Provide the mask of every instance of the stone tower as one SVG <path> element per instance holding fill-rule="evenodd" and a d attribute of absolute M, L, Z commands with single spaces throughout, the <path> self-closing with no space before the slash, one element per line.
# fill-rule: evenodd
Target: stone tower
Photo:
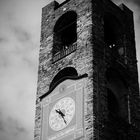
<path fill-rule="evenodd" d="M 139 140 L 140 136 L 140 113 L 138 108 L 140 108 L 139 101 L 139 91 L 137 65 L 135 42 L 133 16 L 133 12 L 124 5 L 117 6 L 111 0 L 67 0 L 60 4 L 58 2 L 54 1 L 49 4 L 42 9 L 41 42 L 40 48 L 39 63 L 38 82 L 36 106 L 35 127 L 35 140 Z"/>

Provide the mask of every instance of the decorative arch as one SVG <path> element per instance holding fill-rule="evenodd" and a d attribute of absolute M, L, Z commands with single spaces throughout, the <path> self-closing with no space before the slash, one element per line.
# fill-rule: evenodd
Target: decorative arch
<path fill-rule="evenodd" d="M 70 77 L 74 77 L 78 76 L 77 70 L 75 68 L 71 67 L 67 67 L 63 69 L 57 73 L 57 74 L 53 79 L 50 85 L 50 89 L 56 85 L 61 81 L 63 80 L 61 79 L 69 78 Z"/>
<path fill-rule="evenodd" d="M 60 17 L 57 21 L 54 27 L 54 28 L 53 32 L 54 30 L 53 43 L 53 49 L 52 51 L 53 55 L 54 55 L 66 49 L 77 40 L 77 15 L 75 11 L 69 11 L 67 12 Z"/>

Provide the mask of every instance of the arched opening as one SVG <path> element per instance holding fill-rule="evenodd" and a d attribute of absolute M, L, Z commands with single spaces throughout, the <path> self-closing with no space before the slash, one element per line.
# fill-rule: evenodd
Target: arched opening
<path fill-rule="evenodd" d="M 67 12 L 60 17 L 57 21 L 54 28 L 53 47 L 53 55 L 54 55 L 66 49 L 68 49 L 69 46 L 75 42 L 76 42 L 77 38 L 77 16 L 76 12 L 72 11 L 69 11 Z"/>
<path fill-rule="evenodd" d="M 55 85 L 59 83 L 59 81 L 60 81 L 64 78 L 69 77 L 73 77 L 78 76 L 78 74 L 75 68 L 71 67 L 68 67 L 63 69 L 59 72 L 57 72 L 59 73 L 55 76 L 50 85 L 50 89 L 55 86 Z"/>
<path fill-rule="evenodd" d="M 119 71 L 114 68 L 111 67 L 107 69 L 106 73 L 107 89 L 107 98 L 108 106 L 109 116 L 111 119 L 122 118 L 128 120 L 129 115 L 128 112 L 128 97 L 129 91 L 127 87 L 127 84 L 124 78 L 120 73 Z"/>
<path fill-rule="evenodd" d="M 129 124 L 129 120 L 131 120 L 131 112 L 129 112 L 129 108 L 130 108 L 129 104 L 129 100 L 128 98 L 129 92 L 125 77 L 124 78 L 125 73 L 123 72 L 121 67 L 117 67 L 119 68 L 119 70 L 115 67 L 112 66 L 112 67 L 107 68 L 106 75 L 106 93 L 107 101 L 108 117 L 106 125 L 105 131 L 110 134 L 112 138 L 121 139 L 128 139 L 125 137 L 118 137 L 121 131 L 122 134 L 122 132 L 126 134 L 128 131 Z"/>
<path fill-rule="evenodd" d="M 106 13 L 104 17 L 104 40 L 106 44 L 109 48 L 113 48 L 117 46 L 119 43 L 120 45 L 120 42 L 122 38 L 122 26 L 118 20 L 115 16 L 109 13 Z"/>

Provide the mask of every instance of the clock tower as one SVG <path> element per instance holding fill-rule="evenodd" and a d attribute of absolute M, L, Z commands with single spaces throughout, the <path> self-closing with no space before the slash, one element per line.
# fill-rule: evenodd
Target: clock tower
<path fill-rule="evenodd" d="M 123 4 L 118 6 L 109 0 L 66 0 L 59 4 L 56 0 L 50 3 L 42 9 L 41 40 L 39 60 L 38 82 L 36 104 L 35 127 L 34 140 L 139 140 L 140 134 L 140 114 L 139 110 L 140 106 L 137 64 L 135 42 L 133 16 L 133 12 Z"/>

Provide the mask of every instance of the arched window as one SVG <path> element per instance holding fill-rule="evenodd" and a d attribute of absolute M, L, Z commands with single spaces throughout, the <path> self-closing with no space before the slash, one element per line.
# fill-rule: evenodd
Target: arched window
<path fill-rule="evenodd" d="M 115 16 L 110 14 L 111 13 L 106 13 L 106 15 L 104 17 L 104 40 L 107 46 L 111 48 L 116 47 L 116 46 L 122 38 L 122 26 L 119 21 Z"/>
<path fill-rule="evenodd" d="M 53 55 L 54 55 L 63 51 L 64 50 L 69 48 L 71 44 L 72 45 L 75 41 L 76 43 L 77 37 L 77 16 L 76 12 L 72 11 L 69 11 L 67 12 L 60 17 L 57 21 L 54 28 L 53 45 L 53 52 L 52 50 Z"/>
<path fill-rule="evenodd" d="M 60 82 L 63 78 L 69 77 L 73 77 L 78 76 L 78 74 L 75 68 L 71 67 L 68 67 L 63 69 L 59 72 L 57 72 L 59 73 L 55 76 L 50 85 L 50 89 Z"/>

